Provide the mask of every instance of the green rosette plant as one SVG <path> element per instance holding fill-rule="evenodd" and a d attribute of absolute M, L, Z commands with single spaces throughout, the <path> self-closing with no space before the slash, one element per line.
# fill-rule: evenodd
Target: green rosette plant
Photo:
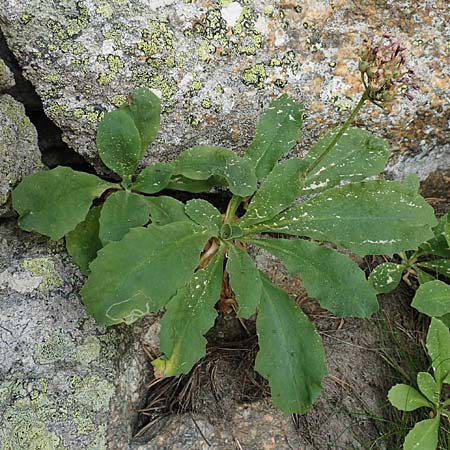
<path fill-rule="evenodd" d="M 160 334 L 161 357 L 153 361 L 156 377 L 185 375 L 206 354 L 206 332 L 213 327 L 219 312 L 217 305 L 225 281 L 231 287 L 237 318 L 244 320 L 255 316 L 259 347 L 255 369 L 269 381 L 273 402 L 286 414 L 307 412 L 319 395 L 326 372 L 325 354 L 321 339 L 314 326 L 296 302 L 257 267 L 247 249 L 254 247 L 270 252 L 284 264 L 292 275 L 300 277 L 310 296 L 319 300 L 321 306 L 337 316 L 368 317 L 378 309 L 376 292 L 356 263 L 338 251 L 341 247 L 362 256 L 370 254 L 391 254 L 417 249 L 424 239 L 431 239 L 436 221 L 432 209 L 418 193 L 416 185 L 373 178 L 382 172 L 390 154 L 385 141 L 350 125 L 366 101 L 374 101 L 374 88 L 366 86 L 360 101 L 344 125 L 325 134 L 304 158 L 292 157 L 283 159 L 297 143 L 302 125 L 303 106 L 286 95 L 273 100 L 259 120 L 255 136 L 243 156 L 223 147 L 197 146 L 185 150 L 172 162 L 155 164 L 135 173 L 145 150 L 155 137 L 159 124 L 159 100 L 145 88 L 134 91 L 128 104 L 105 115 L 97 133 L 97 145 L 102 161 L 123 179 L 116 184 L 62 167 L 25 178 L 14 192 L 13 199 L 23 229 L 42 233 L 54 239 L 65 237 L 69 253 L 88 277 L 81 293 L 87 310 L 101 324 L 109 326 L 123 323 L 130 324 L 147 314 L 164 310 Z M 194 198 L 184 203 L 166 194 L 174 190 L 208 192 L 213 187 L 230 190 L 232 197 L 225 211 L 220 211 L 207 200 Z"/>
<path fill-rule="evenodd" d="M 388 398 L 391 404 L 396 408 L 402 411 L 412 411 L 426 407 L 429 411 L 429 418 L 416 423 L 412 430 L 406 436 L 403 447 L 404 450 L 437 450 L 439 441 L 439 431 L 442 418 L 450 419 L 450 399 L 442 400 L 442 392 L 445 384 L 450 384 L 450 331 L 442 321 L 432 318 L 427 337 L 426 347 L 432 362 L 433 374 L 426 372 L 419 372 L 417 376 L 417 388 L 404 384 L 398 384 L 389 391 Z"/>

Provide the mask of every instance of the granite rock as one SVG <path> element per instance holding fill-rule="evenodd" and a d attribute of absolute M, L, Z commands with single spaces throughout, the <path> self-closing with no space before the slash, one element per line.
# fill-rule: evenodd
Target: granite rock
<path fill-rule="evenodd" d="M 14 76 L 8 67 L 2 59 L 0 59 L 0 92 L 4 91 L 14 86 L 15 84 Z"/>
<path fill-rule="evenodd" d="M 357 70 L 358 50 L 366 34 L 388 32 L 402 39 L 407 47 L 421 88 L 413 102 L 403 101 L 393 106 L 390 115 L 373 106 L 366 109 L 358 121 L 390 141 L 394 154 L 442 153 L 439 165 L 450 167 L 449 142 L 449 27 L 450 13 L 446 0 L 395 1 L 389 0 L 360 2 L 317 0 L 302 1 L 278 0 L 267 2 L 256 0 L 231 1 L 227 0 L 195 1 L 151 0 L 69 0 L 65 1 L 35 0 L 1 0 L 0 14 L 6 39 L 28 79 L 34 84 L 43 102 L 46 113 L 63 131 L 64 140 L 77 152 L 98 163 L 94 142 L 95 129 L 104 112 L 121 103 L 135 86 L 148 86 L 161 95 L 164 109 L 161 135 L 147 153 L 147 160 L 170 160 L 183 149 L 194 144 L 221 144 L 242 151 L 251 139 L 257 117 L 271 98 L 285 92 L 305 102 L 308 110 L 302 143 L 293 152 L 301 152 L 329 126 L 340 122 L 362 92 Z"/>
<path fill-rule="evenodd" d="M 150 317 L 141 323 L 141 327 L 107 329 L 97 326 L 94 320 L 86 315 L 79 294 L 83 278 L 70 260 L 60 242 L 50 242 L 44 238 L 20 231 L 11 223 L 5 221 L 0 227 L 0 353 L 2 363 L 0 367 L 0 450 L 38 449 L 43 450 L 122 450 L 131 438 L 138 408 L 143 397 L 143 390 L 150 374 L 147 358 L 143 352 L 141 343 L 145 337 L 145 329 L 155 320 Z"/>
<path fill-rule="evenodd" d="M 19 183 L 23 176 L 28 175 L 38 170 L 43 168 L 40 157 L 41 157 L 37 141 L 37 133 L 35 128 L 26 115 L 24 107 L 10 96 L 5 94 L 0 96 L 0 118 L 1 122 L 0 133 L 0 217 L 10 215 L 12 211 L 10 203 L 10 195 L 13 188 Z"/>

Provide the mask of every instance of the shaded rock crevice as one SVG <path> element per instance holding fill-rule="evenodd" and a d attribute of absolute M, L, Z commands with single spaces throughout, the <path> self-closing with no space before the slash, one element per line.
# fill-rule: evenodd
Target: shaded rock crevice
<path fill-rule="evenodd" d="M 11 95 L 13 98 L 24 105 L 26 114 L 36 129 L 38 134 L 38 144 L 42 157 L 42 161 L 47 167 L 51 168 L 61 165 L 72 167 L 74 169 L 91 173 L 95 172 L 92 166 L 79 154 L 72 149 L 63 141 L 61 129 L 45 114 L 42 102 L 31 82 L 24 77 L 22 70 L 16 58 L 9 48 L 1 28 L 0 29 L 0 57 L 14 75 L 15 85 L 6 89 L 4 93 Z"/>

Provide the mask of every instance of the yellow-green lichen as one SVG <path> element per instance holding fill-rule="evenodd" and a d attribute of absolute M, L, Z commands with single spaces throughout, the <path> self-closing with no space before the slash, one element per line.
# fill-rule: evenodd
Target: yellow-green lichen
<path fill-rule="evenodd" d="M 97 83 L 101 86 L 105 86 L 110 84 L 113 78 L 113 75 L 111 74 L 101 73 L 97 75 Z"/>
<path fill-rule="evenodd" d="M 73 388 L 75 401 L 85 409 L 97 412 L 101 410 L 106 410 L 109 406 L 110 399 L 114 393 L 114 387 L 111 383 L 104 379 L 103 379 L 96 375 L 89 375 L 84 378 L 77 376 L 71 377 L 70 382 L 71 387 Z"/>
<path fill-rule="evenodd" d="M 204 109 L 210 109 L 212 107 L 212 103 L 210 98 L 206 98 L 202 100 L 201 105 Z"/>
<path fill-rule="evenodd" d="M 101 2 L 97 7 L 96 11 L 99 15 L 108 19 L 109 19 L 112 17 L 113 13 L 113 9 L 109 3 L 105 2 Z"/>
<path fill-rule="evenodd" d="M 41 364 L 49 364 L 59 360 L 63 360 L 71 356 L 75 349 L 75 345 L 73 339 L 67 334 L 61 331 L 57 331 L 45 338 L 43 342 L 36 344 L 33 350 L 33 357 L 36 363 Z"/>
<path fill-rule="evenodd" d="M 125 103 L 126 103 L 127 99 L 128 98 L 124 95 L 122 94 L 117 94 L 112 97 L 111 102 L 114 106 L 119 107 Z"/>
<path fill-rule="evenodd" d="M 109 68 L 110 69 L 112 73 L 117 73 L 120 69 L 124 67 L 124 63 L 120 57 L 116 55 L 108 55 L 107 59 Z"/>
<path fill-rule="evenodd" d="M 243 83 L 248 86 L 254 86 L 260 89 L 264 87 L 264 83 L 266 78 L 266 73 L 265 68 L 263 62 L 255 65 L 244 70 L 243 74 L 241 78 Z"/>
<path fill-rule="evenodd" d="M 42 281 L 38 288 L 40 291 L 47 292 L 60 286 L 63 284 L 63 280 L 58 273 L 55 268 L 54 263 L 49 257 L 39 257 L 37 258 L 27 259 L 22 263 L 22 267 L 30 272 L 33 276 L 38 277 L 42 277 Z"/>
<path fill-rule="evenodd" d="M 86 117 L 87 121 L 93 124 L 94 124 L 100 121 L 104 115 L 104 113 L 99 111 L 90 111 L 86 113 Z"/>
<path fill-rule="evenodd" d="M 84 366 L 89 364 L 99 358 L 101 347 L 99 340 L 94 336 L 87 336 L 84 341 L 83 344 L 79 345 L 76 350 L 74 355 L 74 359 Z"/>

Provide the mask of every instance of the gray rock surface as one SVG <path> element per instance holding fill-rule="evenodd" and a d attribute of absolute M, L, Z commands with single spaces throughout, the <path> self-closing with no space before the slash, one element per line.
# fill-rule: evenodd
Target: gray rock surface
<path fill-rule="evenodd" d="M 2 363 L 0 369 L 0 450 L 90 450 L 123 449 L 131 437 L 138 407 L 143 399 L 143 389 L 150 373 L 147 359 L 141 348 L 146 334 L 141 327 L 107 329 L 97 326 L 92 318 L 87 317 L 79 295 L 82 279 L 78 270 L 74 267 L 60 242 L 55 243 L 20 231 L 11 223 L 0 224 L 0 353 Z M 149 318 L 140 325 L 150 326 L 154 319 Z"/>
<path fill-rule="evenodd" d="M 12 73 L 8 67 L 2 59 L 0 59 L 0 92 L 4 91 L 14 86 L 15 82 L 14 77 Z"/>
<path fill-rule="evenodd" d="M 49 0 L 1 0 L 0 12 L 3 30 L 10 48 L 43 100 L 45 111 L 63 130 L 64 138 L 70 146 L 91 160 L 97 160 L 94 142 L 95 129 L 104 111 L 122 102 L 135 85 L 149 86 L 161 94 L 165 110 L 160 137 L 147 154 L 147 159 L 169 159 L 188 146 L 204 143 L 225 145 L 240 150 L 250 141 L 258 115 L 271 97 L 286 92 L 307 103 L 308 116 L 305 122 L 303 144 L 296 149 L 300 152 L 329 126 L 341 121 L 346 112 L 357 100 L 361 87 L 357 70 L 358 50 L 366 34 L 388 32 L 402 39 L 408 48 L 421 88 L 413 102 L 402 101 L 393 106 L 390 115 L 372 106 L 361 116 L 360 123 L 389 139 L 395 154 L 409 150 L 412 155 L 440 150 L 446 151 L 441 163 L 450 167 L 450 156 L 445 145 L 449 139 L 449 54 L 448 50 L 450 13 L 447 0 L 389 0 L 360 2 L 346 1 L 309 0 L 300 3 L 289 0 L 259 1 L 129 0 L 71 0 L 54 2 Z"/>
<path fill-rule="evenodd" d="M 28 175 L 38 170 L 43 169 L 40 158 L 41 156 L 37 142 L 37 134 L 35 128 L 26 115 L 24 107 L 10 96 L 5 94 L 0 96 L 0 210 L 0 217 L 9 215 L 12 211 L 10 203 L 10 195 L 13 188 L 19 183 L 23 176 Z"/>

